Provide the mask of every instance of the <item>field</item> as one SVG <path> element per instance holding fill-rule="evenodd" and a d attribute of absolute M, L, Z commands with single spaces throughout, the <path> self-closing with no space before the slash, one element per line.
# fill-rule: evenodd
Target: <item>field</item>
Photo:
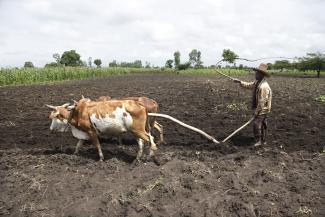
<path fill-rule="evenodd" d="M 0 68 L 0 86 L 16 85 L 20 85 L 38 83 L 51 83 L 60 81 L 75 80 L 79 80 L 97 77 L 102 77 L 114 75 L 124 75 L 144 73 L 152 74 L 153 73 L 172 73 L 183 74 L 204 75 L 208 75 L 217 74 L 214 68 L 193 69 L 183 70 L 175 72 L 175 69 L 165 68 L 136 68 L 114 67 L 95 68 L 83 67 L 47 67 L 43 68 L 16 68 L 10 69 Z M 316 71 L 300 71 L 286 70 L 282 71 L 278 70 L 274 70 L 269 73 L 273 74 L 277 74 L 301 76 L 316 76 Z M 218 70 L 229 75 L 244 75 L 249 73 L 250 69 L 222 68 Z M 323 74 L 324 72 L 320 73 Z"/>
<path fill-rule="evenodd" d="M 221 140 L 249 119 L 251 115 L 250 104 L 251 92 L 240 88 L 222 77 L 214 75 L 193 75 L 161 74 L 138 74 L 92 78 L 87 80 L 25 86 L 0 87 L 0 133 L 0 216 L 154 216 L 257 216 L 293 217 L 300 216 L 325 216 L 325 158 L 322 152 L 325 144 L 325 103 L 314 100 L 325 93 L 325 79 L 273 76 L 269 80 L 274 96 L 272 113 L 269 117 L 269 131 L 268 144 L 261 148 L 254 148 L 251 125 L 225 144 L 212 144 L 204 138 L 167 120 L 159 119 L 165 130 L 165 138 L 167 143 L 158 147 L 159 165 L 145 159 L 137 166 L 132 165 L 138 148 L 132 138 L 126 138 L 121 146 L 114 140 L 101 141 L 106 161 L 99 162 L 96 148 L 89 144 L 84 147 L 78 157 L 72 154 L 77 141 L 69 133 L 53 134 L 49 132 L 50 120 L 48 119 L 49 111 L 43 104 L 59 105 L 81 97 L 81 94 L 94 99 L 101 95 L 120 96 L 140 96 L 145 95 L 158 101 L 161 113 L 167 114 L 203 130 Z M 240 80 L 253 80 L 253 75 L 240 75 Z"/>

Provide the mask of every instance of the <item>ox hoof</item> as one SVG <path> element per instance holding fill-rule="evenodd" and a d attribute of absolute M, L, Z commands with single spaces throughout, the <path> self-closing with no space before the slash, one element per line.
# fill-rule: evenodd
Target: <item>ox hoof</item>
<path fill-rule="evenodd" d="M 133 168 L 139 165 L 140 165 L 141 162 L 140 159 L 136 159 L 132 161 L 134 162 L 131 163 L 131 167 Z"/>
<path fill-rule="evenodd" d="M 162 145 L 166 145 L 167 143 L 164 141 L 158 141 L 157 144 L 158 146 Z"/>
<path fill-rule="evenodd" d="M 147 159 L 148 162 L 152 161 L 153 162 L 158 166 L 162 164 L 161 163 L 159 159 L 155 156 L 149 156 Z"/>

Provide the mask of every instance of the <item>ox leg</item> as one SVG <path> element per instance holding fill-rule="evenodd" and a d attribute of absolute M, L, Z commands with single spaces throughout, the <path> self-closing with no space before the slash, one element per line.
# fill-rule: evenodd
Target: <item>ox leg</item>
<path fill-rule="evenodd" d="M 103 162 L 104 158 L 101 148 L 99 140 L 97 136 L 93 136 L 92 139 L 93 144 L 97 146 L 95 147 L 97 147 L 100 159 L 101 162 L 102 160 Z"/>
<path fill-rule="evenodd" d="M 149 134 L 150 144 L 150 155 L 149 153 L 150 157 L 155 156 L 155 152 L 157 149 L 157 147 L 154 141 L 154 137 Z"/>
<path fill-rule="evenodd" d="M 120 146 L 123 144 L 122 141 L 122 136 L 119 136 L 118 138 L 118 142 Z"/>
<path fill-rule="evenodd" d="M 152 160 L 158 165 L 160 165 L 160 163 L 159 159 L 157 159 L 156 155 L 157 147 L 154 141 L 154 137 L 149 134 L 150 142 L 150 151 L 149 155 Z"/>
<path fill-rule="evenodd" d="M 150 134 L 150 133 L 143 132 L 145 131 L 143 130 L 141 131 L 135 131 L 134 133 L 139 139 L 143 139 L 146 142 L 150 142 L 150 156 L 154 161 L 156 164 L 160 164 L 159 163 L 155 156 L 155 152 L 157 149 L 156 145 L 154 141 L 154 139 Z"/>
<path fill-rule="evenodd" d="M 159 141 L 157 143 L 158 145 L 163 144 L 165 144 L 163 134 L 163 126 L 159 124 L 159 123 L 155 121 L 154 126 L 154 127 L 159 133 L 159 137 L 160 135 Z"/>
<path fill-rule="evenodd" d="M 82 147 L 85 142 L 84 140 L 79 140 L 76 146 L 74 154 L 77 155 L 79 153 L 79 149 Z"/>
<path fill-rule="evenodd" d="M 144 144 L 144 141 L 143 140 L 139 138 L 138 141 L 139 148 L 136 159 L 138 161 L 140 161 L 141 156 L 142 156 Z"/>

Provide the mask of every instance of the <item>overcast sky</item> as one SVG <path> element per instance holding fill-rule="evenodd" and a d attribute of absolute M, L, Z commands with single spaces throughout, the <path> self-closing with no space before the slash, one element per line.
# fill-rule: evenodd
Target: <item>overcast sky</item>
<path fill-rule="evenodd" d="M 82 59 L 86 61 L 89 57 L 102 59 L 103 65 L 107 66 L 112 60 L 123 61 L 132 61 L 138 59 L 160 66 L 164 65 L 167 59 L 173 59 L 173 53 L 178 49 L 181 53 L 181 62 L 188 61 L 188 53 L 194 48 L 201 51 L 204 65 L 213 65 L 221 58 L 222 49 L 228 48 L 236 52 L 240 57 L 253 59 L 257 58 L 277 56 L 285 56 L 289 57 L 302 56 L 309 52 L 325 52 L 325 0 L 199 0 L 61 0 L 0 0 L 0 67 L 22 67 L 25 61 L 32 61 L 34 65 L 40 67 L 53 60 L 52 54 L 74 49 L 80 54 Z"/>

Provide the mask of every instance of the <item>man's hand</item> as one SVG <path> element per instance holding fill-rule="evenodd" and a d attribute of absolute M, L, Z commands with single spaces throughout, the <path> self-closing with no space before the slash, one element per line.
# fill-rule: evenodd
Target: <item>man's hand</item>
<path fill-rule="evenodd" d="M 236 83 L 240 83 L 242 82 L 238 79 L 233 79 L 233 82 Z"/>

